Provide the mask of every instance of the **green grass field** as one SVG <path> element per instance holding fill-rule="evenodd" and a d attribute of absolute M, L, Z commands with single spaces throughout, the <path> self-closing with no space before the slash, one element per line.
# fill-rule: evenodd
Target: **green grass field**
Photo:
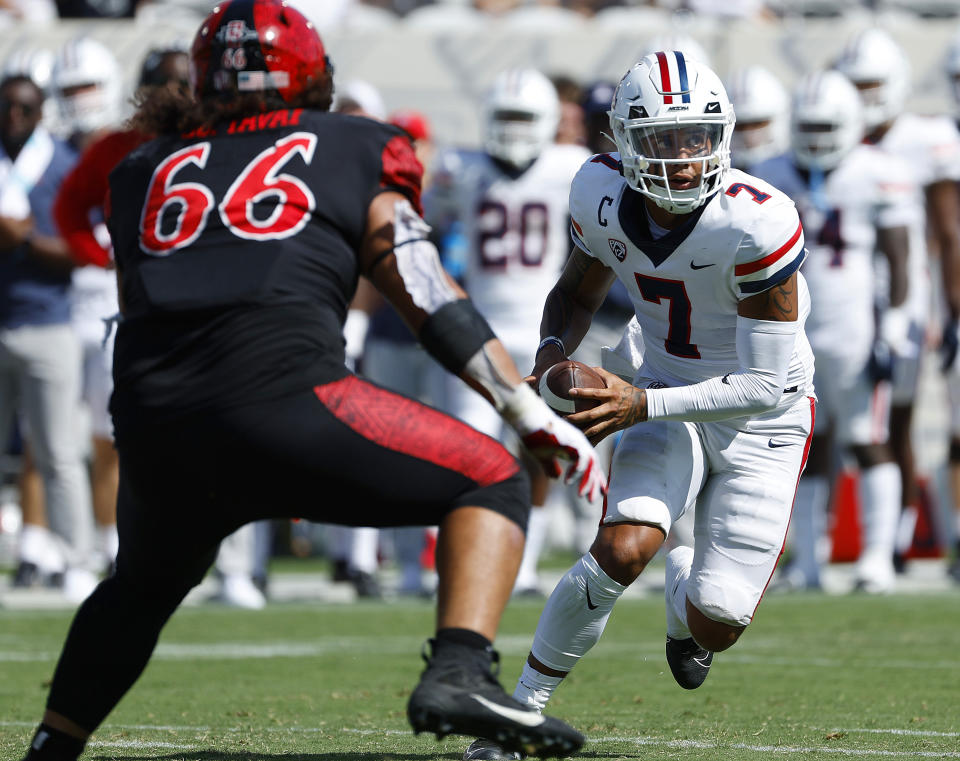
<path fill-rule="evenodd" d="M 550 712 L 571 722 L 590 737 L 580 756 L 587 759 L 700 760 L 886 758 L 960 758 L 960 594 L 941 593 L 878 599 L 859 596 L 788 595 L 766 598 L 753 625 L 733 649 L 716 657 L 709 680 L 696 692 L 683 691 L 672 680 L 663 657 L 663 598 L 627 599 L 618 604 L 601 643 L 587 656 L 551 701 Z M 432 628 L 433 610 L 428 601 L 332 605 L 274 604 L 256 613 L 206 606 L 182 608 L 170 621 L 148 670 L 91 741 L 84 759 L 163 759 L 167 761 L 403 761 L 460 758 L 467 741 L 412 735 L 405 720 L 405 701 L 420 672 L 419 647 Z M 0 758 L 18 761 L 42 709 L 48 684 L 70 617 L 65 611 L 0 611 Z M 502 681 L 511 690 L 532 635 L 542 603 L 515 601 L 509 607 L 498 642 L 503 655 Z"/>

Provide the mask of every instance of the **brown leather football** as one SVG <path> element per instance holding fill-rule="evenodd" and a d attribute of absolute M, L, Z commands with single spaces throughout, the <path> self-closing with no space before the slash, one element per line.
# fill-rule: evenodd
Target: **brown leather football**
<path fill-rule="evenodd" d="M 574 399 L 569 396 L 569 390 L 574 387 L 585 388 L 605 388 L 606 384 L 603 378 L 587 364 L 573 360 L 565 360 L 550 367 L 541 377 L 539 385 L 540 395 L 549 406 L 560 414 L 565 415 L 589 409 L 598 405 L 598 400 L 582 398 Z"/>

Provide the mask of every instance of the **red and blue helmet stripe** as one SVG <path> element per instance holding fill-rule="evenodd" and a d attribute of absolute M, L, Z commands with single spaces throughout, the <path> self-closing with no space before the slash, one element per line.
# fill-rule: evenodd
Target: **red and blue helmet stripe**
<path fill-rule="evenodd" d="M 691 99 L 685 55 L 680 51 L 659 51 L 655 53 L 658 63 L 661 82 L 661 91 L 664 97 L 664 104 L 674 104 L 674 97 L 680 97 L 682 103 L 690 103 Z"/>

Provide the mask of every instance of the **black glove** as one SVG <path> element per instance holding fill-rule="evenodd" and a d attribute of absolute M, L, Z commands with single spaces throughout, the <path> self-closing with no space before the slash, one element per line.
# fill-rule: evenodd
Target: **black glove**
<path fill-rule="evenodd" d="M 887 381 L 892 380 L 895 357 L 888 344 L 883 339 L 876 339 L 873 344 L 867 366 L 867 371 L 869 376 L 874 382 Z"/>
<path fill-rule="evenodd" d="M 941 366 L 942 372 L 947 372 L 951 370 L 957 358 L 958 352 L 960 348 L 960 320 L 951 319 L 945 324 L 940 347 Z"/>

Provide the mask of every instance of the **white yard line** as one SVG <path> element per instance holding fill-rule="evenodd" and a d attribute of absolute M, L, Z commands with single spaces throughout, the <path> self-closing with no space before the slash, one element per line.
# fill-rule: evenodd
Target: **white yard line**
<path fill-rule="evenodd" d="M 592 736 L 587 739 L 594 746 L 606 743 L 630 743 L 638 746 L 679 750 L 689 749 L 706 750 L 742 750 L 764 754 L 774 753 L 784 755 L 819 753 L 856 757 L 907 758 L 960 758 L 960 751 L 898 751 L 866 749 L 853 749 L 823 745 L 809 746 L 759 745 L 743 743 L 726 743 L 689 740 L 674 740 L 645 736 Z M 253 731 L 259 734 L 352 734 L 366 736 L 410 736 L 410 730 L 299 727 L 261 727 Z M 220 729 L 207 726 L 105 724 L 103 731 L 131 730 L 148 732 L 215 733 L 251 733 L 251 727 L 233 727 Z M 817 731 L 840 732 L 850 734 L 880 734 L 910 736 L 951 738 L 960 736 L 960 732 L 941 732 L 892 728 L 869 728 L 827 729 L 811 728 Z M 89 744 L 94 747 L 157 748 L 192 750 L 202 747 L 201 745 L 135 740 L 113 741 L 94 741 Z M 33 727 L 33 722 L 0 721 L 0 727 Z"/>

